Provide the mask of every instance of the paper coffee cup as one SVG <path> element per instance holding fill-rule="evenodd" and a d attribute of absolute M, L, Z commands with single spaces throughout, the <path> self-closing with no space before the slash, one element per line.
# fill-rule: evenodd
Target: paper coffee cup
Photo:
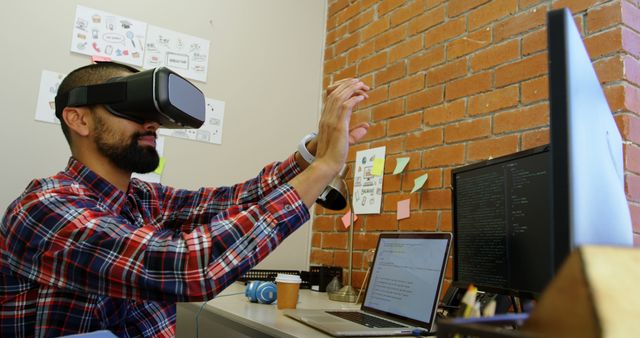
<path fill-rule="evenodd" d="M 298 301 L 298 296 L 301 280 L 300 276 L 296 275 L 282 274 L 278 274 L 275 280 L 277 287 L 277 305 L 278 309 L 295 309 Z"/>

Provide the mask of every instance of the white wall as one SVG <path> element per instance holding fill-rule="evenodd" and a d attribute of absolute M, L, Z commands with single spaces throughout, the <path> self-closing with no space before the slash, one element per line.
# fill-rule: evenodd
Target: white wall
<path fill-rule="evenodd" d="M 0 179 L 0 214 L 33 178 L 47 176 L 64 169 L 70 153 L 59 126 L 33 120 L 42 69 L 65 73 L 89 62 L 89 57 L 69 52 L 76 4 L 143 21 L 161 27 L 210 40 L 211 44 L 207 83 L 195 82 L 205 95 L 226 102 L 222 146 L 171 138 L 166 139 L 164 155 L 167 161 L 162 183 L 182 188 L 227 185 L 252 177 L 268 162 L 283 159 L 294 150 L 300 138 L 315 128 L 319 114 L 321 97 L 323 44 L 325 34 L 326 0 L 185 0 L 181 1 L 121 0 L 103 1 L 91 0 L 58 1 L 42 0 L 5 1 L 0 12 L 0 31 L 2 75 L 0 82 L 0 153 L 4 159 Z M 310 229 L 308 223 L 265 261 L 259 268 L 284 269 L 308 269 Z"/>

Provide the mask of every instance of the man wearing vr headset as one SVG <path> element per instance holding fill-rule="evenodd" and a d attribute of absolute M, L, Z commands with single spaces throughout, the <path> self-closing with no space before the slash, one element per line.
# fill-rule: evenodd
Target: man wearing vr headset
<path fill-rule="evenodd" d="M 155 147 L 156 131 L 161 125 L 171 127 L 198 126 L 204 116 L 199 103 L 203 98 L 194 86 L 171 71 L 160 69 L 142 72 L 116 63 L 100 63 L 75 69 L 61 84 L 56 99 L 57 114 L 72 154 L 66 169 L 51 177 L 32 181 L 23 194 L 9 206 L 0 224 L 0 337 L 49 337 L 106 329 L 122 337 L 172 337 L 175 331 L 176 303 L 210 300 L 263 259 L 286 237 L 309 219 L 309 208 L 325 187 L 344 165 L 350 144 L 358 141 L 366 134 L 368 126 L 365 122 L 348 129 L 353 107 L 367 98 L 368 86 L 356 79 L 344 79 L 329 89 L 316 138 L 305 138 L 301 149 L 283 161 L 269 164 L 254 178 L 234 186 L 190 191 L 132 179 L 131 173 L 153 171 L 159 163 Z"/>

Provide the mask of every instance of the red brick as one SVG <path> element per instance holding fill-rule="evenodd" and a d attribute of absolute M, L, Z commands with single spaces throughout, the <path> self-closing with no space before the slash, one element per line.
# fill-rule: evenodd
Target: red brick
<path fill-rule="evenodd" d="M 432 87 L 422 91 L 420 91 L 407 97 L 407 112 L 412 112 L 416 110 L 435 105 L 443 102 L 444 94 L 444 86 L 439 86 L 435 87 Z"/>
<path fill-rule="evenodd" d="M 544 74 L 548 73 L 548 61 L 546 52 L 534 56 L 528 57 L 510 64 L 498 67 L 496 70 L 496 87 L 500 87 L 532 78 Z"/>
<path fill-rule="evenodd" d="M 362 43 L 350 49 L 347 53 L 347 65 L 352 65 L 360 60 L 368 57 L 374 54 L 375 49 L 374 47 L 374 43 L 372 42 Z M 359 68 L 359 65 L 356 66 Z"/>
<path fill-rule="evenodd" d="M 387 1 L 382 1 L 378 6 L 378 16 L 380 16 L 381 17 L 395 9 L 405 4 L 405 0 L 385 0 Z"/>
<path fill-rule="evenodd" d="M 538 7 L 519 13 L 495 25 L 494 30 L 494 37 L 495 41 L 502 41 L 513 36 L 526 32 L 534 28 L 543 26 L 546 22 L 546 13 L 547 11 L 546 6 L 538 6 Z"/>
<path fill-rule="evenodd" d="M 386 68 L 386 69 L 376 72 L 375 77 L 375 86 L 379 86 L 386 83 L 403 78 L 406 75 L 405 64 L 404 62 L 398 62 L 391 65 Z"/>
<path fill-rule="evenodd" d="M 386 121 L 379 121 L 381 122 L 374 123 L 370 123 L 370 125 L 367 134 L 362 138 L 360 142 L 364 142 L 382 138 L 382 137 L 386 136 Z"/>
<path fill-rule="evenodd" d="M 430 149 L 425 151 L 423 155 L 422 161 L 424 168 L 430 168 L 460 164 L 464 163 L 465 150 L 463 144 L 457 144 L 455 145 L 446 145 L 441 147 Z"/>
<path fill-rule="evenodd" d="M 343 25 L 331 30 L 326 34 L 326 38 L 325 42 L 327 46 L 334 44 L 337 41 L 344 38 L 347 34 L 347 27 Z"/>
<path fill-rule="evenodd" d="M 544 128 L 546 129 L 542 129 L 524 132 L 522 135 L 522 149 L 530 149 L 542 145 L 549 144 L 549 132 L 548 128 Z"/>
<path fill-rule="evenodd" d="M 445 90 L 445 97 L 447 100 L 451 100 L 462 97 L 468 96 L 485 91 L 491 88 L 492 84 L 492 72 L 483 72 L 485 73 L 480 73 L 464 78 L 452 81 L 447 84 Z"/>
<path fill-rule="evenodd" d="M 406 136 L 406 140 L 405 147 L 406 150 L 415 150 L 428 148 L 439 145 L 443 143 L 443 128 L 429 128 L 424 130 L 417 132 L 412 133 Z"/>
<path fill-rule="evenodd" d="M 445 58 L 445 50 L 443 45 L 441 45 L 430 49 L 424 53 L 414 56 L 409 59 L 409 73 L 412 74 L 416 72 L 431 68 L 433 66 L 438 65 L 444 62 Z"/>
<path fill-rule="evenodd" d="M 366 231 L 397 231 L 398 227 L 397 225 L 396 214 L 375 214 L 373 215 L 367 215 L 365 223 L 365 227 Z"/>
<path fill-rule="evenodd" d="M 399 153 L 404 150 L 403 145 L 404 135 L 399 135 L 401 136 L 396 136 L 388 137 L 384 139 L 371 142 L 370 148 L 382 147 L 382 146 L 386 147 L 386 154 L 395 154 Z"/>
<path fill-rule="evenodd" d="M 516 85 L 494 90 L 487 93 L 473 96 L 469 98 L 469 107 L 468 111 L 469 115 L 478 115 L 496 111 L 507 108 L 513 107 L 517 105 L 519 100 L 519 91 L 517 85 Z"/>
<path fill-rule="evenodd" d="M 541 3 L 547 3 L 550 1 L 546 0 L 519 0 L 519 8 L 522 9 L 528 8 L 532 6 L 537 5 Z"/>
<path fill-rule="evenodd" d="M 466 30 L 466 18 L 463 17 L 456 19 L 440 24 L 429 30 L 425 34 L 425 46 L 430 47 L 463 34 Z"/>
<path fill-rule="evenodd" d="M 417 36 L 412 38 L 397 45 L 390 49 L 389 54 L 389 62 L 393 63 L 398 60 L 406 58 L 406 57 L 415 53 L 422 49 L 422 44 L 423 42 L 421 36 Z"/>
<path fill-rule="evenodd" d="M 404 112 L 404 99 L 398 99 L 393 101 L 374 107 L 371 112 L 372 117 L 374 122 L 384 119 L 388 119 L 392 117 L 401 116 Z"/>
<path fill-rule="evenodd" d="M 640 202 L 640 176 L 632 174 L 626 174 L 625 177 L 625 188 L 627 195 L 628 200 L 635 202 Z"/>
<path fill-rule="evenodd" d="M 517 4 L 516 0 L 494 0 L 483 5 L 470 13 L 468 17 L 469 30 L 474 30 L 478 28 L 513 14 L 517 11 Z"/>
<path fill-rule="evenodd" d="M 312 249 L 311 253 L 310 262 L 316 265 L 329 265 L 327 266 L 333 265 L 333 251 L 328 251 L 316 249 Z"/>
<path fill-rule="evenodd" d="M 356 17 L 352 19 L 348 22 L 348 30 L 349 32 L 353 32 L 367 25 L 373 21 L 374 17 L 374 13 L 373 9 L 369 9 L 360 14 Z"/>
<path fill-rule="evenodd" d="M 427 12 L 422 15 L 415 18 L 409 22 L 409 35 L 413 35 L 424 31 L 428 29 L 444 22 L 445 14 L 445 6 L 441 6 Z"/>
<path fill-rule="evenodd" d="M 489 2 L 489 0 L 448 0 L 448 13 L 449 17 L 454 17 L 459 15 L 472 9 L 482 5 L 483 4 Z"/>
<path fill-rule="evenodd" d="M 637 4 L 635 6 L 631 3 L 627 1 L 621 1 L 621 22 L 632 29 L 636 31 L 640 31 L 640 20 L 637 19 L 640 18 L 640 9 Z"/>
<path fill-rule="evenodd" d="M 451 143 L 481 138 L 489 136 L 491 132 L 491 122 L 490 118 L 478 118 L 480 119 L 467 120 L 445 126 L 445 143 Z"/>
<path fill-rule="evenodd" d="M 640 34 L 624 27 L 622 30 L 622 46 L 624 50 L 637 58 L 640 58 Z"/>
<path fill-rule="evenodd" d="M 353 3 L 336 14 L 337 25 L 342 25 L 342 24 L 347 22 L 358 15 L 363 9 L 364 9 L 360 2 L 355 2 L 357 3 Z"/>
<path fill-rule="evenodd" d="M 470 62 L 471 69 L 475 72 L 476 71 L 487 69 L 514 59 L 518 58 L 520 54 L 519 44 L 517 40 L 513 40 L 497 45 L 493 45 L 483 50 L 476 53 L 471 57 Z"/>
<path fill-rule="evenodd" d="M 341 40 L 340 40 L 336 43 L 335 50 L 336 54 L 339 55 L 342 53 L 355 46 L 360 42 L 360 32 L 356 32 L 345 38 Z"/>
<path fill-rule="evenodd" d="M 580 12 L 584 11 L 602 1 L 603 0 L 557 0 L 552 3 L 552 8 L 555 9 L 564 8 L 568 8 L 574 15 Z"/>
<path fill-rule="evenodd" d="M 399 221 L 399 225 L 400 231 L 435 231 L 437 227 L 438 217 L 438 211 L 412 211 L 409 218 L 403 219 Z"/>
<path fill-rule="evenodd" d="M 440 190 L 430 190 L 422 191 L 422 200 L 421 209 L 432 210 L 447 209 L 451 209 L 451 190 L 447 189 Z"/>
<path fill-rule="evenodd" d="M 417 74 L 410 77 L 396 81 L 392 83 L 389 90 L 389 94 L 390 98 L 393 98 L 406 95 L 423 89 L 425 86 L 425 78 L 424 74 Z"/>
<path fill-rule="evenodd" d="M 543 126 L 549 124 L 549 107 L 547 102 L 535 105 L 510 111 L 495 114 L 493 120 L 493 130 L 495 134 L 523 130 Z"/>
<path fill-rule="evenodd" d="M 619 55 L 610 57 L 599 59 L 592 63 L 600 83 L 612 82 L 621 80 L 624 76 L 624 68 L 623 57 Z"/>
<path fill-rule="evenodd" d="M 387 65 L 387 53 L 380 53 L 371 57 L 360 62 L 358 66 L 358 74 L 366 74 L 374 70 L 380 69 Z"/>
<path fill-rule="evenodd" d="M 548 83 L 548 76 L 545 75 L 531 80 L 526 81 L 521 83 L 521 100 L 523 104 L 527 104 L 538 101 L 548 99 L 549 84 Z"/>
<path fill-rule="evenodd" d="M 335 58 L 326 60 L 324 66 L 324 71 L 327 73 L 332 73 L 346 66 L 346 57 L 344 56 L 340 56 Z"/>
<path fill-rule="evenodd" d="M 385 17 L 377 20 L 373 22 L 362 30 L 362 41 L 366 41 L 381 34 L 386 31 L 390 27 L 389 18 Z"/>
<path fill-rule="evenodd" d="M 347 249 L 347 233 L 322 233 L 322 248 L 326 249 L 328 248 L 343 249 Z"/>
<path fill-rule="evenodd" d="M 622 21 L 622 10 L 619 2 L 604 6 L 590 9 L 589 10 L 586 16 L 586 31 L 590 34 L 594 32 L 603 30 L 611 27 L 615 25 L 619 25 Z"/>
<path fill-rule="evenodd" d="M 466 108 L 466 99 L 460 99 L 455 101 L 445 103 L 441 105 L 435 107 L 429 108 L 425 110 L 423 118 L 423 123 L 430 126 L 437 125 L 454 121 L 458 120 L 465 116 Z"/>
<path fill-rule="evenodd" d="M 385 163 L 385 171 L 391 175 L 384 178 L 395 176 L 402 176 L 402 174 L 392 175 L 393 172 L 396 167 L 397 163 L 397 159 L 401 157 L 408 157 L 409 161 L 406 166 L 404 170 L 405 173 L 411 171 L 417 170 L 421 168 L 421 157 L 419 152 L 409 152 L 405 151 L 400 154 L 389 156 L 387 156 L 387 160 Z"/>
<path fill-rule="evenodd" d="M 392 26 L 396 26 L 404 23 L 422 13 L 425 11 L 425 5 L 424 1 L 418 0 L 408 5 L 398 9 L 391 13 L 390 20 Z"/>
<path fill-rule="evenodd" d="M 450 60 L 469 54 L 490 44 L 491 42 L 491 30 L 487 28 L 488 29 L 483 29 L 470 33 L 466 36 L 458 38 L 447 43 L 447 58 Z"/>
<path fill-rule="evenodd" d="M 384 49 L 394 44 L 404 40 L 407 36 L 407 25 L 403 25 L 387 31 L 379 35 L 375 40 L 375 47 L 377 51 Z"/>
<path fill-rule="evenodd" d="M 380 86 L 376 83 L 376 87 L 372 87 L 372 89 L 368 92 L 369 98 L 360 104 L 361 108 L 377 104 L 384 101 L 388 100 L 388 87 L 384 86 Z"/>
<path fill-rule="evenodd" d="M 349 0 L 336 0 L 331 3 L 328 8 L 328 16 L 332 16 L 334 15 L 341 10 L 342 10 L 348 6 L 349 6 Z"/>
<path fill-rule="evenodd" d="M 441 66 L 433 68 L 427 71 L 427 78 L 429 85 L 440 84 L 456 78 L 459 78 L 467 74 L 467 63 L 466 59 L 462 58 L 457 60 L 448 62 Z"/>
<path fill-rule="evenodd" d="M 467 161 L 475 161 L 498 157 L 516 152 L 518 149 L 518 135 L 508 135 L 502 137 L 483 140 L 479 140 L 469 143 L 467 149 Z"/>
<path fill-rule="evenodd" d="M 353 233 L 353 250 L 367 250 L 375 248 L 377 243 L 378 238 L 378 234 L 362 233 Z"/>
<path fill-rule="evenodd" d="M 547 29 L 539 29 L 524 36 L 522 40 L 522 55 L 526 56 L 530 55 L 539 51 L 546 50 L 548 46 L 547 45 Z"/>
<path fill-rule="evenodd" d="M 451 211 L 449 210 L 444 210 L 440 212 L 440 226 L 437 231 L 452 232 L 452 218 Z"/>
<path fill-rule="evenodd" d="M 422 127 L 421 122 L 422 118 L 422 114 L 418 113 L 407 115 L 392 119 L 388 120 L 387 125 L 387 134 L 391 136 L 394 135 L 403 134 L 415 130 L 421 129 Z"/>
<path fill-rule="evenodd" d="M 357 73 L 357 69 L 356 65 L 353 65 L 346 68 L 344 68 L 340 70 L 336 73 L 334 75 L 334 80 L 336 81 L 340 81 L 338 80 L 348 78 L 352 78 L 356 77 Z"/>
<path fill-rule="evenodd" d="M 634 58 L 629 56 L 625 56 L 623 61 L 624 67 L 624 80 L 627 80 L 632 83 L 636 85 L 640 85 L 640 62 Z"/>
<path fill-rule="evenodd" d="M 334 231 L 336 222 L 335 218 L 332 216 L 316 216 L 313 221 L 313 227 L 312 227 L 314 231 L 322 232 L 325 231 Z"/>
<path fill-rule="evenodd" d="M 624 167 L 626 171 L 628 171 L 637 175 L 640 174 L 640 147 L 636 144 L 632 144 L 628 143 L 624 145 L 625 163 Z"/>
<path fill-rule="evenodd" d="M 586 48 L 592 60 L 600 57 L 604 55 L 607 55 L 622 51 L 622 32 L 620 28 L 616 28 L 595 35 L 591 35 L 583 39 Z"/>
<path fill-rule="evenodd" d="M 397 203 L 403 200 L 410 199 L 410 209 L 417 209 L 419 202 L 419 195 L 412 195 L 405 193 L 394 193 L 392 194 L 387 194 L 383 196 L 382 207 L 383 211 L 387 212 L 391 211 L 393 212 L 397 211 Z"/>

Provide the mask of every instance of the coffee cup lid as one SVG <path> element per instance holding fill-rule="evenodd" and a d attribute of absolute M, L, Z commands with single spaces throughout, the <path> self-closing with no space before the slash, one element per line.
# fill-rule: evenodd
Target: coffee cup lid
<path fill-rule="evenodd" d="M 279 273 L 276 278 L 275 280 L 276 282 L 293 283 L 301 283 L 301 279 L 300 276 L 296 275 L 287 274 Z"/>

